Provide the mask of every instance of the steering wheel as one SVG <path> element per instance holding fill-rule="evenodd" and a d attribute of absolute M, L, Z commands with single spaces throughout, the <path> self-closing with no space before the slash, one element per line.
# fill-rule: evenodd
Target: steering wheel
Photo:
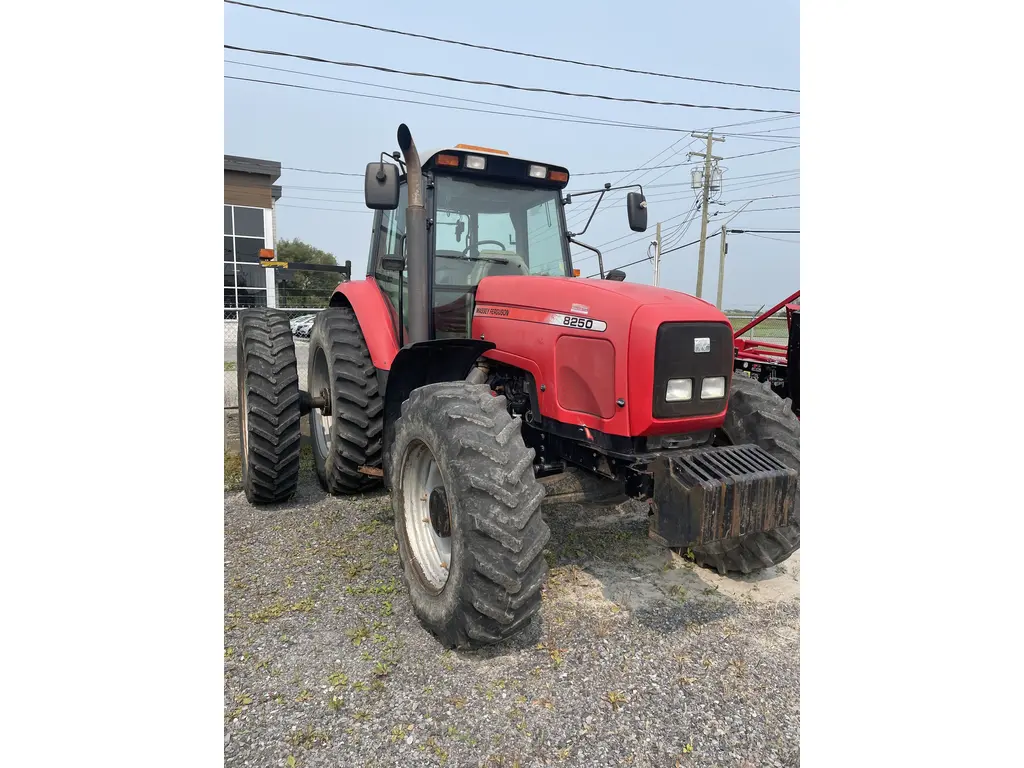
<path fill-rule="evenodd" d="M 493 240 L 483 240 L 476 243 L 478 249 L 481 244 L 490 243 L 498 246 L 502 251 L 506 250 L 505 244 L 499 241 Z"/>

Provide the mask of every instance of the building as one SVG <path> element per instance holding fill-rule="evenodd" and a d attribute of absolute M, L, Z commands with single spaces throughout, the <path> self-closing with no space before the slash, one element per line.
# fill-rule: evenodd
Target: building
<path fill-rule="evenodd" d="M 224 307 L 226 319 L 233 319 L 239 307 L 276 307 L 274 271 L 259 266 L 259 251 L 264 248 L 273 249 L 276 237 L 275 201 L 281 197 L 281 187 L 275 184 L 281 173 L 281 164 L 277 162 L 237 156 L 224 155 Z"/>

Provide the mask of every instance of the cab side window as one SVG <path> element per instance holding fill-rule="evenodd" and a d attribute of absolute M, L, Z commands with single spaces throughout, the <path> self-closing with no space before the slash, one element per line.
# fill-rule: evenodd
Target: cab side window
<path fill-rule="evenodd" d="M 400 189 L 398 208 L 392 211 L 382 211 L 379 220 L 379 237 L 374 261 L 375 265 L 374 276 L 392 306 L 395 318 L 397 317 L 399 305 L 399 275 L 397 271 L 383 269 L 381 262 L 385 256 L 405 255 L 406 211 L 408 203 L 407 186 L 403 183 Z M 403 302 L 402 300 L 403 314 L 408 311 L 408 274 L 406 269 L 402 276 Z M 406 322 L 403 316 L 402 323 Z"/>

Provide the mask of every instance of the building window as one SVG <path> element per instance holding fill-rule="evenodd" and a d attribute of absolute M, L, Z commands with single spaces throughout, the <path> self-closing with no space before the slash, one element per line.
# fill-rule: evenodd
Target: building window
<path fill-rule="evenodd" d="M 264 209 L 260 208 L 225 205 L 224 260 L 224 307 L 226 315 L 236 313 L 229 311 L 241 308 L 268 306 L 267 293 L 267 270 L 259 265 L 259 250 L 268 247 L 265 226 Z"/>

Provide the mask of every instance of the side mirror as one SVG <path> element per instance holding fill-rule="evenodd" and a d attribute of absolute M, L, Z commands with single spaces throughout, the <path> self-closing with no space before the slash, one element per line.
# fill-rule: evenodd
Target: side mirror
<path fill-rule="evenodd" d="M 627 194 L 626 202 L 629 225 L 632 230 L 636 232 L 644 232 L 647 228 L 647 204 L 644 196 L 638 192 L 631 192 Z"/>
<path fill-rule="evenodd" d="M 376 162 L 367 164 L 365 175 L 364 186 L 365 203 L 368 208 L 375 210 L 395 210 L 398 206 L 399 199 L 398 166 L 388 163 Z"/>
<path fill-rule="evenodd" d="M 619 269 L 612 269 L 605 274 L 605 279 L 614 281 L 621 282 L 625 280 L 626 276 L 625 272 Z M 644 213 L 646 217 L 646 210 Z"/>

